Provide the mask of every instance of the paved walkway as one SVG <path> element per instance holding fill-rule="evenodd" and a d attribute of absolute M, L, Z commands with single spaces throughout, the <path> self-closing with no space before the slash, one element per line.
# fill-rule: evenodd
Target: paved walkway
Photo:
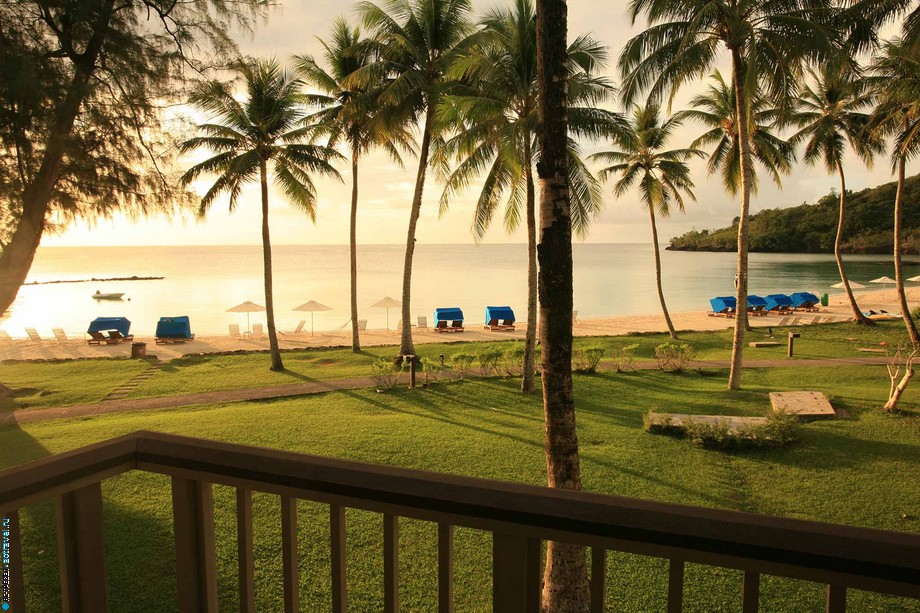
<path fill-rule="evenodd" d="M 52 408 L 22 409 L 0 415 L 0 427 L 4 426 L 86 416 L 211 404 L 272 399 L 373 387 L 374 381 L 370 376 L 346 379 L 299 383 L 146 398 L 113 400 Z M 888 360 L 884 357 L 789 360 L 784 359 L 762 360 L 745 360 L 744 368 L 809 367 L 830 367 L 886 364 Z M 721 369 L 730 368 L 729 360 L 701 360 L 691 362 L 688 368 Z M 634 370 L 653 370 L 658 368 L 657 362 L 636 362 Z M 613 362 L 606 361 L 601 364 L 601 370 L 613 370 Z"/>

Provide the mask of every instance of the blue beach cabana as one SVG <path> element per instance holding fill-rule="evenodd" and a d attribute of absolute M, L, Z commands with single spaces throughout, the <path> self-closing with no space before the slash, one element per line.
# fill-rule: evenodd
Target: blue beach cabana
<path fill-rule="evenodd" d="M 121 317 L 99 317 L 90 322 L 87 332 L 91 337 L 88 341 L 89 344 L 100 344 L 101 342 L 112 343 L 116 343 L 121 340 L 132 340 L 134 336 L 130 334 L 131 323 L 127 318 Z"/>
<path fill-rule="evenodd" d="M 484 328 L 493 331 L 514 331 L 515 316 L 513 310 L 508 306 L 488 306 L 485 308 L 484 323 Z"/>
<path fill-rule="evenodd" d="M 819 302 L 819 298 L 813 294 L 808 292 L 798 292 L 790 295 L 793 308 L 809 311 L 813 310 L 817 310 L 816 306 Z"/>
<path fill-rule="evenodd" d="M 761 315 L 765 314 L 765 309 L 767 304 L 765 299 L 763 297 L 756 295 L 748 295 L 747 300 L 747 308 L 748 312 L 754 315 Z"/>
<path fill-rule="evenodd" d="M 439 308 L 435 309 L 433 318 L 435 323 L 434 329 L 438 332 L 461 332 L 464 330 L 463 325 L 464 316 L 462 310 L 457 307 L 450 307 L 448 308 Z"/>
<path fill-rule="evenodd" d="M 155 336 L 155 342 L 158 344 L 174 342 L 183 342 L 194 339 L 194 335 L 190 329 L 190 322 L 188 316 L 179 316 L 177 317 L 161 317 L 157 324 Z"/>
<path fill-rule="evenodd" d="M 718 316 L 733 317 L 736 309 L 736 298 L 728 296 L 723 296 L 710 299 L 712 310 L 711 316 Z"/>
<path fill-rule="evenodd" d="M 766 304 L 765 310 L 773 312 L 787 312 L 791 310 L 793 305 L 792 300 L 789 296 L 782 294 L 773 294 L 765 296 Z"/>

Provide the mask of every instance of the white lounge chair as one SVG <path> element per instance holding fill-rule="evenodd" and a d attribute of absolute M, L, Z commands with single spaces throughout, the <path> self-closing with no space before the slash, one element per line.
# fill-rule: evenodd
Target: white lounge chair
<path fill-rule="evenodd" d="M 35 328 L 24 328 L 30 340 L 37 342 L 43 342 L 44 339 L 40 336 Z"/>
<path fill-rule="evenodd" d="M 52 331 L 57 341 L 64 342 L 68 340 L 67 336 L 62 328 L 52 328 Z"/>
<path fill-rule="evenodd" d="M 360 331 L 366 331 L 367 329 L 367 320 L 359 319 L 358 321 L 357 319 L 358 329 Z"/>
<path fill-rule="evenodd" d="M 427 324 L 427 316 L 419 316 L 417 321 L 418 321 L 417 327 L 419 331 L 429 332 Z"/>
<path fill-rule="evenodd" d="M 306 323 L 306 320 L 301 320 L 298 324 L 296 328 L 294 330 L 287 332 L 282 332 L 282 334 L 298 334 L 302 332 L 304 327 Z"/>
<path fill-rule="evenodd" d="M 575 325 L 581 323 L 578 319 L 578 315 L 579 311 L 578 310 L 574 310 L 572 314 L 572 324 Z"/>
<path fill-rule="evenodd" d="M 264 331 L 262 323 L 252 324 L 252 338 L 256 338 L 260 337 L 264 335 Z"/>
<path fill-rule="evenodd" d="M 239 325 L 235 324 L 229 324 L 229 338 L 241 338 L 241 334 Z"/>
<path fill-rule="evenodd" d="M 12 339 L 8 333 L 3 330 L 0 330 L 0 342 L 5 343 L 11 343 L 13 339 Z"/>

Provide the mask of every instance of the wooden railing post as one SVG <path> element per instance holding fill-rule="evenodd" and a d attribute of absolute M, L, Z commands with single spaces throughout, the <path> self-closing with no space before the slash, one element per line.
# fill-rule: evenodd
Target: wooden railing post
<path fill-rule="evenodd" d="M 837 585 L 827 585 L 827 594 L 826 613 L 845 613 L 846 609 L 846 587 Z"/>
<path fill-rule="evenodd" d="M 606 550 L 598 547 L 593 547 L 591 551 L 591 560 L 590 609 L 591 613 L 603 613 L 606 588 L 605 578 L 606 570 Z"/>
<path fill-rule="evenodd" d="M 539 613 L 541 604 L 541 578 L 540 574 L 541 556 L 541 542 L 536 539 L 493 533 L 493 613 Z"/>
<path fill-rule="evenodd" d="M 255 613 L 254 584 L 253 524 L 252 517 L 252 492 L 242 488 L 237 488 L 237 547 L 240 607 L 240 613 Z"/>
<path fill-rule="evenodd" d="M 743 577 L 742 613 L 758 613 L 759 607 L 759 595 L 760 577 L 759 573 L 749 571 L 745 571 Z"/>
<path fill-rule="evenodd" d="M 332 607 L 333 613 L 346 613 L 348 608 L 347 601 L 347 577 L 346 554 L 346 527 L 345 508 L 337 505 L 330 505 L 330 531 L 332 586 Z"/>
<path fill-rule="evenodd" d="M 439 613 L 453 613 L 454 609 L 453 582 L 453 526 L 441 523 L 438 526 L 438 591 Z"/>
<path fill-rule="evenodd" d="M 685 565 L 682 560 L 670 559 L 669 565 L 668 600 L 667 613 L 682 613 L 684 575 Z"/>
<path fill-rule="evenodd" d="M 384 514 L 384 541 L 383 545 L 384 563 L 384 613 L 398 613 L 399 609 L 399 517 L 394 515 Z"/>
<path fill-rule="evenodd" d="M 10 581 L 8 599 L 2 603 L 9 605 L 9 611 L 16 612 L 25 612 L 24 572 L 22 556 L 21 533 L 21 525 L 18 511 L 13 511 L 3 516 L 3 524 L 0 528 L 3 538 L 8 539 L 9 565 L 10 572 L 9 581 Z"/>
<path fill-rule="evenodd" d="M 108 609 L 107 584 L 105 567 L 101 483 L 95 483 L 59 496 L 57 504 L 57 530 L 63 612 L 68 613 L 105 613 Z M 17 572 L 23 572 L 20 567 Z"/>
<path fill-rule="evenodd" d="M 284 613 L 299 613 L 299 576 L 297 526 L 297 500 L 282 495 L 281 500 L 282 559 L 283 569 Z"/>
<path fill-rule="evenodd" d="M 172 488 L 176 558 L 176 566 L 179 612 L 184 613 L 217 613 L 217 593 L 213 502 L 211 484 L 199 481 L 173 477 Z"/>

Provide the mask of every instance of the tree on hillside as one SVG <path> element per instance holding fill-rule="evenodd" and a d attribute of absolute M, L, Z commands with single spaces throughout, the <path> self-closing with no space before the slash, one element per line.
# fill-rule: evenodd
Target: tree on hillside
<path fill-rule="evenodd" d="M 663 217 L 669 216 L 673 204 L 682 213 L 685 209 L 684 195 L 695 201 L 689 167 L 686 162 L 691 157 L 704 155 L 697 148 L 664 150 L 683 118 L 679 113 L 661 123 L 659 109 L 656 104 L 635 108 L 628 133 L 619 139 L 620 150 L 613 150 L 594 154 L 592 158 L 612 165 L 600 169 L 600 176 L 604 179 L 619 177 L 614 188 L 617 197 L 621 197 L 634 188 L 638 189 L 642 201 L 649 212 L 655 263 L 657 290 L 662 310 L 671 338 L 676 339 L 677 335 L 668 311 L 662 286 L 660 252 L 656 222 L 656 213 Z"/>
<path fill-rule="evenodd" d="M 547 466 L 547 482 L 550 487 L 581 490 L 581 477 L 571 369 L 572 344 L 573 268 L 571 235 L 572 229 L 568 162 L 567 61 L 567 8 L 565 0 L 537 0 L 537 72 L 539 111 L 539 145 L 540 157 L 537 167 L 540 189 L 539 287 L 542 381 L 545 418 L 545 451 Z M 546 551 L 546 563 L 543 581 L 542 610 L 555 613 L 582 613 L 588 610 L 589 594 L 584 546 L 549 541 Z"/>
<path fill-rule="evenodd" d="M 920 346 L 920 335 L 910 312 L 905 295 L 902 262 L 902 233 L 904 198 L 905 169 L 907 162 L 920 156 L 920 48 L 908 49 L 898 38 L 885 45 L 871 67 L 873 87 L 878 100 L 869 123 L 869 129 L 893 138 L 891 161 L 897 176 L 897 187 L 894 206 L 894 243 L 893 252 L 898 295 L 902 316 L 913 345 Z"/>
<path fill-rule="evenodd" d="M 829 0 L 793 0 L 778 3 L 772 0 L 753 0 L 742 2 L 723 0 L 633 0 L 630 11 L 633 21 L 645 14 L 649 27 L 627 43 L 619 60 L 624 81 L 622 91 L 624 99 L 630 101 L 646 90 L 653 101 L 669 93 L 672 99 L 681 86 L 713 69 L 725 50 L 731 62 L 731 81 L 736 96 L 734 115 L 739 137 L 740 213 L 738 227 L 737 300 L 729 389 L 740 388 L 744 334 L 748 325 L 746 304 L 748 288 L 748 219 L 754 180 L 754 152 L 751 135 L 753 125 L 752 102 L 760 90 L 778 105 L 787 105 L 805 64 L 833 54 L 838 48 L 837 34 L 827 27 L 837 19 L 835 4 Z"/>
<path fill-rule="evenodd" d="M 435 114 L 443 95 L 452 84 L 451 69 L 472 30 L 470 20 L 471 9 L 470 0 L 386 0 L 382 8 L 371 2 L 361 2 L 357 7 L 365 24 L 373 33 L 378 61 L 353 72 L 346 83 L 351 87 L 365 87 L 382 79 L 383 83 L 377 102 L 386 108 L 391 121 L 420 128 L 419 162 L 410 213 L 403 273 L 401 355 L 414 355 L 411 319 L 411 284 L 416 228 L 420 214 L 424 186 L 432 140 L 439 132 Z"/>
<path fill-rule="evenodd" d="M 819 72 L 809 71 L 812 83 L 803 85 L 796 103 L 796 109 L 791 121 L 800 128 L 789 140 L 794 146 L 804 142 L 804 160 L 812 166 L 821 160 L 829 173 L 837 173 L 840 181 L 839 210 L 836 238 L 834 244 L 834 253 L 842 283 L 857 324 L 872 325 L 873 321 L 864 315 L 858 306 L 845 271 L 841 250 L 845 220 L 845 207 L 847 193 L 843 162 L 844 151 L 847 144 L 871 167 L 873 155 L 883 149 L 882 141 L 872 131 L 866 130 L 869 114 L 862 111 L 871 104 L 872 97 L 867 80 L 860 78 L 851 63 L 833 64 L 829 63 Z"/>
<path fill-rule="evenodd" d="M 0 213 L 0 314 L 7 311 L 27 276 L 44 233 L 59 230 L 75 219 L 95 219 L 121 213 L 138 216 L 154 209 L 167 210 L 187 201 L 187 193 L 177 191 L 172 177 L 171 146 L 161 128 L 166 106 L 183 99 L 188 85 L 207 66 L 201 57 L 220 61 L 236 52 L 227 34 L 233 27 L 249 28 L 268 0 L 199 0 L 194 2 L 164 3 L 151 0 L 86 0 L 79 2 L 18 1 L 0 3 L 0 183 L 5 202 Z"/>
<path fill-rule="evenodd" d="M 482 20 L 480 34 L 454 66 L 454 76 L 465 85 L 444 99 L 439 111 L 441 120 L 457 131 L 436 153 L 444 166 L 456 158 L 457 166 L 445 174 L 445 186 L 440 203 L 442 213 L 447 210 L 450 198 L 466 188 L 485 172 L 486 177 L 475 205 L 472 230 L 476 240 L 483 238 L 498 208 L 505 202 L 504 227 L 510 233 L 517 229 L 523 217 L 526 222 L 528 242 L 528 301 L 522 388 L 524 393 L 533 391 L 537 311 L 536 198 L 534 184 L 534 165 L 539 154 L 538 131 L 538 91 L 536 79 L 536 28 L 532 0 L 516 0 L 514 8 L 494 8 Z M 588 36 L 580 36 L 568 48 L 569 74 L 569 165 L 573 230 L 584 237 L 589 223 L 602 206 L 602 194 L 596 180 L 581 160 L 579 148 L 573 136 L 593 137 L 623 128 L 623 120 L 619 115 L 596 107 L 612 90 L 612 86 L 595 72 L 606 64 L 606 48 Z"/>
<path fill-rule="evenodd" d="M 359 28 L 352 28 L 343 17 L 334 21 L 329 42 L 321 40 L 326 68 L 322 67 L 312 56 L 295 56 L 295 68 L 308 85 L 319 90 L 321 94 L 307 94 L 306 100 L 323 108 L 307 120 L 315 123 L 315 136 L 326 139 L 329 147 L 345 143 L 351 152 L 352 184 L 349 239 L 350 249 L 352 351 L 360 352 L 357 298 L 357 253 L 356 239 L 359 177 L 359 159 L 373 147 L 381 147 L 388 151 L 393 159 L 400 162 L 400 150 L 412 150 L 411 137 L 402 126 L 388 124 L 385 112 L 381 113 L 375 101 L 381 84 L 366 80 L 359 87 L 349 84 L 349 76 L 376 60 L 372 46 L 362 39 Z"/>
<path fill-rule="evenodd" d="M 270 240 L 268 182 L 270 164 L 274 182 L 291 202 L 315 221 L 316 196 L 313 175 L 319 174 L 340 178 L 330 163 L 341 158 L 334 148 L 304 143 L 312 128 L 303 126 L 304 110 L 300 88 L 304 85 L 272 60 L 250 61 L 240 60 L 234 65 L 243 81 L 246 97 L 241 102 L 234 97 L 233 84 L 211 81 L 201 84 L 193 93 L 189 102 L 210 116 L 211 120 L 196 127 L 201 135 L 185 141 L 181 146 L 182 152 L 192 152 L 200 148 L 208 149 L 215 155 L 191 167 L 181 178 L 186 186 L 203 175 L 217 175 L 216 180 L 200 200 L 199 214 L 204 216 L 218 197 L 227 193 L 231 212 L 236 208 L 244 185 L 256 179 L 260 182 L 264 286 L 272 371 L 284 370 L 278 345 L 273 305 L 271 245 Z"/>

